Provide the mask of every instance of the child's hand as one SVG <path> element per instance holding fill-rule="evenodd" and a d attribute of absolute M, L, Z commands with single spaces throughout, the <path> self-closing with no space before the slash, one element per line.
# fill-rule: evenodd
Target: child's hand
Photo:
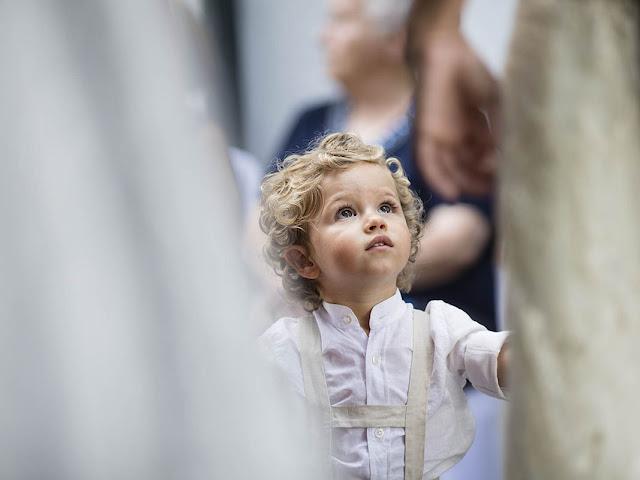
<path fill-rule="evenodd" d="M 508 387 L 508 367 L 510 355 L 509 352 L 509 339 L 504 343 L 498 356 L 497 374 L 499 386 L 502 388 Z"/>

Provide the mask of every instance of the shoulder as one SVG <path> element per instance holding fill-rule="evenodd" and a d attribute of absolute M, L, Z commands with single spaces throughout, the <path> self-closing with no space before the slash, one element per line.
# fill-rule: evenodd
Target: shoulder
<path fill-rule="evenodd" d="M 288 349 L 298 350 L 298 335 L 300 322 L 307 319 L 303 317 L 283 317 L 278 320 L 265 331 L 259 338 L 259 342 L 261 346 L 273 354 Z"/>
<path fill-rule="evenodd" d="M 313 104 L 300 109 L 294 117 L 294 119 L 289 129 L 288 141 L 293 142 L 296 140 L 305 140 L 309 142 L 316 136 L 324 132 L 327 127 L 328 119 L 331 111 L 340 105 L 340 101 L 325 101 Z M 306 149 L 307 145 L 303 145 L 302 149 Z"/>
<path fill-rule="evenodd" d="M 458 341 L 472 333 L 486 330 L 486 328 L 473 320 L 468 314 L 459 308 L 440 300 L 430 301 L 425 310 L 428 313 L 430 321 L 430 330 L 435 342 L 442 347 L 455 345 Z"/>
<path fill-rule="evenodd" d="M 312 318 L 306 317 L 288 317 L 282 318 L 277 321 L 262 334 L 259 339 L 259 346 L 263 353 L 272 364 L 285 375 L 294 391 L 300 395 L 304 396 L 303 380 L 298 335 L 301 323 L 305 321 L 311 321 Z"/>
<path fill-rule="evenodd" d="M 468 314 L 461 309 L 442 300 L 432 300 L 427 305 L 425 310 L 429 315 L 431 320 L 447 322 L 448 321 L 472 321 Z"/>
<path fill-rule="evenodd" d="M 337 107 L 341 102 L 336 100 L 330 101 L 327 100 L 315 103 L 306 106 L 298 111 L 298 120 L 308 120 L 316 118 L 325 118 L 328 112 L 332 109 Z"/>

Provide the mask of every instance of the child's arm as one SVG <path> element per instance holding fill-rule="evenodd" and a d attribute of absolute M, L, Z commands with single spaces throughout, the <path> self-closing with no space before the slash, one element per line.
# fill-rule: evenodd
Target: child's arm
<path fill-rule="evenodd" d="M 508 349 L 505 345 L 508 339 L 509 332 L 491 332 L 481 325 L 475 322 L 463 311 L 455 307 L 439 301 L 429 303 L 429 308 L 431 313 L 432 333 L 436 350 L 440 350 L 440 356 L 446 358 L 446 368 L 455 375 L 460 377 L 462 386 L 465 379 L 471 382 L 478 391 L 497 398 L 506 399 L 508 389 L 502 389 L 506 385 L 508 357 Z"/>

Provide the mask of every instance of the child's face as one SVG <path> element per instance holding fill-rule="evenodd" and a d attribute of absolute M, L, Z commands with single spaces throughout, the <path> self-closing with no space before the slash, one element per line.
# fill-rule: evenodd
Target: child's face
<path fill-rule="evenodd" d="M 336 289 L 346 292 L 354 288 L 385 287 L 391 292 L 395 291 L 396 279 L 407 263 L 410 253 L 411 239 L 393 178 L 388 168 L 376 164 L 363 162 L 327 176 L 321 184 L 324 200 L 323 207 L 310 226 L 310 257 L 319 270 L 318 283 L 322 294 Z"/>

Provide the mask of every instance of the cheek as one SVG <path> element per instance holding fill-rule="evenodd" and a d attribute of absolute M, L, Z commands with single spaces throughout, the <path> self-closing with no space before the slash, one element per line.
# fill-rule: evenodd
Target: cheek
<path fill-rule="evenodd" d="M 349 55 L 353 55 L 359 52 L 361 43 L 361 39 L 359 33 L 356 28 L 350 27 L 345 29 L 341 38 L 340 45 L 345 53 L 345 54 Z"/>
<path fill-rule="evenodd" d="M 411 254 L 411 237 L 409 236 L 407 241 L 406 244 L 406 249 L 405 254 L 406 262 L 408 262 Z"/>
<path fill-rule="evenodd" d="M 336 229 L 334 230 L 329 229 L 329 231 L 323 232 L 318 235 L 312 235 L 311 240 L 314 252 L 313 256 L 320 269 L 328 273 L 327 270 L 348 270 L 354 263 L 356 248 L 352 236 L 347 232 Z"/>
<path fill-rule="evenodd" d="M 411 251 L 411 234 L 408 228 L 405 224 L 402 230 L 401 239 L 402 237 L 402 244 L 403 254 L 408 261 Z"/>
<path fill-rule="evenodd" d="M 331 247 L 328 251 L 329 257 L 329 262 L 338 267 L 347 267 L 353 264 L 355 257 L 355 247 L 352 239 L 348 238 L 335 237 L 331 243 Z"/>

